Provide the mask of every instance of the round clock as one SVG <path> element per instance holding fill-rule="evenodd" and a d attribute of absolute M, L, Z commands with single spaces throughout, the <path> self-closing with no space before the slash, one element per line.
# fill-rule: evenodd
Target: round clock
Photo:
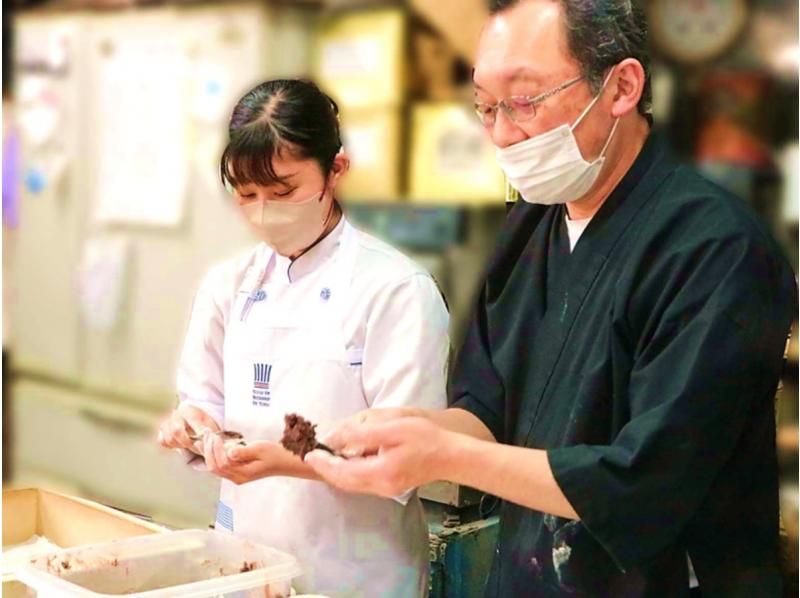
<path fill-rule="evenodd" d="M 683 63 L 693 64 L 705 62 L 718 57 L 728 49 L 742 32 L 747 22 L 748 8 L 746 0 L 652 0 L 650 4 L 649 23 L 654 42 L 668 57 Z"/>

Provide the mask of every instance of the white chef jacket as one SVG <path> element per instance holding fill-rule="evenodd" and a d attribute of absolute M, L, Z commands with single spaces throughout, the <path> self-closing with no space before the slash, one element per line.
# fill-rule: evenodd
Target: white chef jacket
<path fill-rule="evenodd" d="M 446 408 L 446 372 L 449 347 L 447 310 L 440 292 L 431 276 L 421 267 L 389 245 L 355 228 L 357 252 L 352 282 L 351 305 L 343 324 L 348 353 L 352 367 L 360 367 L 366 406 L 382 408 L 408 406 L 436 409 Z M 204 410 L 221 426 L 224 420 L 224 366 L 222 355 L 226 327 L 231 318 L 241 316 L 230 311 L 249 269 L 266 262 L 267 266 L 261 287 L 263 299 L 252 303 L 251 313 L 277 303 L 296 306 L 301 302 L 320 302 L 324 291 L 320 286 L 327 267 L 340 249 L 343 230 L 351 226 L 344 216 L 332 232 L 296 260 L 279 255 L 263 242 L 241 256 L 217 265 L 206 275 L 196 295 L 179 365 L 177 387 L 180 400 Z"/>

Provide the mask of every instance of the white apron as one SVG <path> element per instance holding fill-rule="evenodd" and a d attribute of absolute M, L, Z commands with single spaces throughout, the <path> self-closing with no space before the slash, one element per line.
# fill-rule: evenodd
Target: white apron
<path fill-rule="evenodd" d="M 348 308 L 350 283 L 358 248 L 355 230 L 346 222 L 339 250 L 333 260 L 323 265 L 326 270 L 316 300 L 280 306 L 265 300 L 261 288 L 266 264 L 258 264 L 248 272 L 234 303 L 225 334 L 224 363 L 225 428 L 243 433 L 245 438 L 277 441 L 282 434 L 285 414 L 295 412 L 315 423 L 328 422 L 352 415 L 368 407 L 361 385 L 361 358 L 357 347 L 348 353 L 343 335 L 343 316 Z M 305 575 L 294 583 L 297 591 L 319 593 L 335 597 L 414 597 L 426 595 L 428 567 L 427 529 L 421 504 L 415 495 L 406 507 L 392 500 L 342 493 L 321 482 L 285 477 L 271 477 L 238 486 L 223 479 L 216 527 L 294 554 L 304 567 Z"/>

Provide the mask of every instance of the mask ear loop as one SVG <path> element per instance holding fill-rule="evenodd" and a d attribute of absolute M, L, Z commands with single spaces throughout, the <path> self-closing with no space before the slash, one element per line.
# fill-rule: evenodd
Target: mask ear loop
<path fill-rule="evenodd" d="M 612 128 L 610 133 L 599 155 L 599 159 L 600 158 L 604 157 L 613 137 L 619 123 L 620 118 L 617 117 Z"/>
<path fill-rule="evenodd" d="M 613 67 L 607 76 L 601 88 L 601 89 L 593 99 L 579 116 L 570 128 L 570 131 L 574 131 L 574 130 L 599 100 L 609 81 L 613 73 Z"/>
<path fill-rule="evenodd" d="M 572 131 L 576 128 L 600 98 L 608 83 L 614 71 L 612 69 L 607 76 L 600 90 L 593 100 L 587 106 L 569 130 Z M 603 158 L 612 140 L 620 120 L 619 116 L 615 121 L 603 147 L 597 159 Z"/>

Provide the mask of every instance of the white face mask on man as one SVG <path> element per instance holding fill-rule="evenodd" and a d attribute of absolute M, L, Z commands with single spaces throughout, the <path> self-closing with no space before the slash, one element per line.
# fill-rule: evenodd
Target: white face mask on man
<path fill-rule="evenodd" d="M 299 202 L 267 200 L 257 200 L 240 206 L 247 220 L 256 227 L 267 244 L 281 255 L 293 256 L 314 244 L 322 235 L 333 211 L 333 205 L 321 200 L 324 192 L 320 192 L 307 199 Z"/>
<path fill-rule="evenodd" d="M 600 98 L 612 74 L 609 73 L 600 91 L 571 126 L 566 123 L 549 131 L 507 147 L 496 149 L 497 160 L 511 185 L 518 190 L 522 198 L 529 203 L 549 205 L 569 202 L 582 197 L 596 181 L 605 160 L 605 154 L 620 119 L 616 119 L 600 155 L 593 162 L 587 162 L 583 157 L 574 134 L 574 130 Z"/>

